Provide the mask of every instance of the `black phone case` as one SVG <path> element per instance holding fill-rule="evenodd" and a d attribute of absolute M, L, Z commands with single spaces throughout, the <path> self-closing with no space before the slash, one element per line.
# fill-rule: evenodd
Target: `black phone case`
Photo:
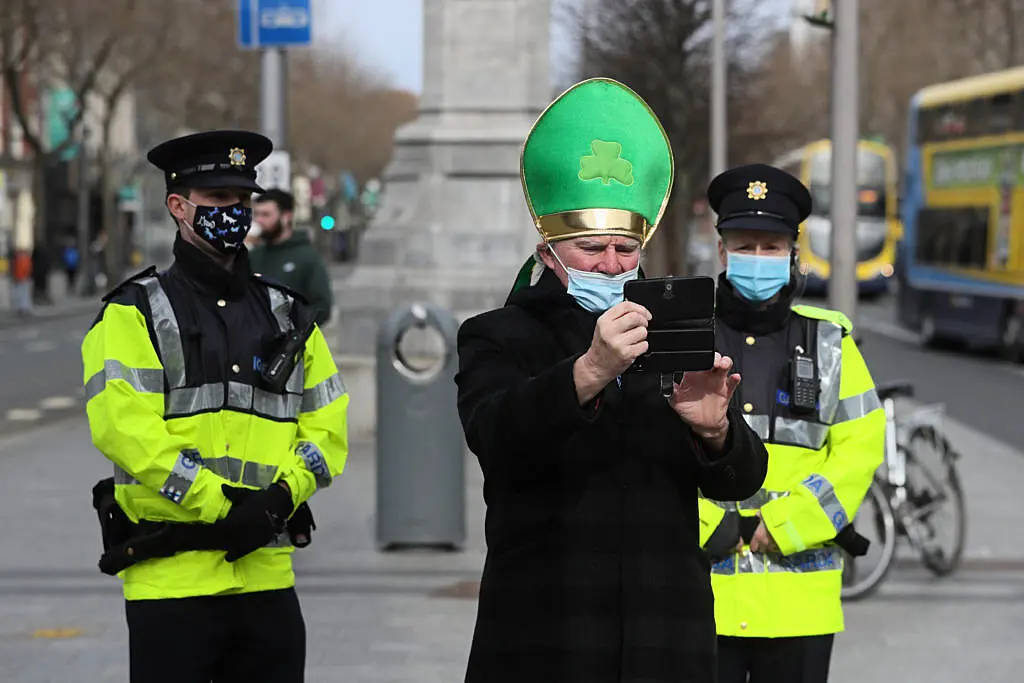
<path fill-rule="evenodd" d="M 715 304 L 715 280 L 709 277 L 671 277 L 627 282 L 624 289 L 625 298 L 646 307 L 652 315 L 648 330 L 649 350 L 634 362 L 633 370 L 666 373 L 709 370 L 714 366 L 715 348 L 714 308 Z"/>

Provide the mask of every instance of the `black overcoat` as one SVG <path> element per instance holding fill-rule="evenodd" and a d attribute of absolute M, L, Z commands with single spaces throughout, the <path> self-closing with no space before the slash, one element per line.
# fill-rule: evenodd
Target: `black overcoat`
<path fill-rule="evenodd" d="M 745 499 L 762 487 L 769 455 L 738 413 L 730 412 L 730 431 L 724 451 L 712 455 L 661 397 L 656 379 L 630 372 L 608 386 L 592 404 L 579 406 L 572 377 L 573 363 L 590 345 L 597 317 L 579 307 L 549 270 L 535 286 L 513 293 L 505 307 L 468 319 L 459 330 L 458 407 L 469 447 L 478 458 L 484 477 L 487 555 L 482 577 L 475 630 L 465 681 L 473 683 L 712 683 L 715 679 L 715 624 L 708 560 L 698 545 L 697 488 L 710 498 L 722 501 Z"/>

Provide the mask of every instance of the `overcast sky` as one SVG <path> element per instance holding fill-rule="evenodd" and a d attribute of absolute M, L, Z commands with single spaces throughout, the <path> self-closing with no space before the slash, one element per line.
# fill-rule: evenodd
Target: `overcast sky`
<path fill-rule="evenodd" d="M 363 63 L 389 76 L 394 86 L 419 93 L 422 86 L 422 12 L 423 0 L 313 0 L 314 39 L 319 46 L 327 47 L 333 44 L 343 44 L 360 57 Z M 560 82 L 569 75 L 565 72 L 571 65 L 574 48 L 569 31 L 566 26 L 564 4 L 580 3 L 582 0 L 556 0 L 552 3 L 554 19 L 551 32 L 552 83 Z M 758 3 L 759 14 L 767 10 L 781 17 L 789 13 L 793 2 L 812 4 L 818 0 L 763 0 Z"/>

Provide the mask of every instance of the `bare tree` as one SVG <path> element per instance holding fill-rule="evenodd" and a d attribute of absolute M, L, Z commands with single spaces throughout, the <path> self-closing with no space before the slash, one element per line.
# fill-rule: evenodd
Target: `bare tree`
<path fill-rule="evenodd" d="M 1024 36 L 1024 6 L 1017 0 L 861 0 L 860 34 L 861 40 L 860 73 L 861 112 L 860 127 L 862 135 L 881 136 L 900 153 L 906 150 L 907 115 L 910 100 L 919 89 L 931 84 L 982 73 L 1024 63 L 1024 50 L 1019 36 Z M 762 62 L 745 95 L 743 126 L 732 131 L 732 146 L 746 150 L 749 158 L 770 158 L 782 151 L 829 135 L 829 96 L 831 88 L 830 33 L 823 28 L 802 57 L 794 55 L 786 33 L 776 35 L 770 56 Z"/>
<path fill-rule="evenodd" d="M 416 113 L 416 99 L 412 94 L 391 90 L 384 79 L 370 72 L 352 55 L 312 52 L 296 54 L 290 82 L 290 148 L 294 155 L 327 171 L 349 170 L 361 182 L 380 173 L 390 156 L 395 129 L 401 124 L 414 118 Z"/>
<path fill-rule="evenodd" d="M 709 179 L 710 75 L 710 4 L 701 0 L 590 0 L 575 19 L 582 51 L 580 77 L 607 76 L 619 80 L 637 91 L 650 105 L 665 127 L 671 141 L 676 162 L 676 181 L 672 199 L 662 223 L 659 247 L 651 256 L 663 255 L 663 263 L 651 262 L 650 271 L 685 272 L 693 199 L 702 195 Z M 747 73 L 750 54 L 741 45 L 755 45 L 743 12 L 731 11 L 730 30 L 729 98 L 734 101 L 748 84 Z"/>
<path fill-rule="evenodd" d="M 44 244 L 46 239 L 46 170 L 67 148 L 76 143 L 75 134 L 85 114 L 84 102 L 95 89 L 101 73 L 108 65 L 119 38 L 117 23 L 95 31 L 80 31 L 78 20 L 92 0 L 80 0 L 80 6 L 72 0 L 7 0 L 4 4 L 4 15 L 0 25 L 0 71 L 13 115 L 32 153 L 33 163 L 33 192 L 36 207 L 34 231 L 36 244 Z M 53 146 L 36 124 L 41 98 L 56 84 L 63 84 L 71 90 L 75 104 L 66 121 L 67 138 Z M 118 0 L 112 0 L 105 4 L 104 14 L 120 9 Z"/>

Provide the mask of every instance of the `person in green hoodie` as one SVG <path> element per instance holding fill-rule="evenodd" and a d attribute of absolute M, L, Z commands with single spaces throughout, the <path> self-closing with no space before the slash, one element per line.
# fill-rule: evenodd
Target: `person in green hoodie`
<path fill-rule="evenodd" d="M 318 309 L 316 321 L 321 328 L 330 318 L 333 299 L 331 283 L 327 270 L 306 233 L 296 232 L 294 228 L 294 197 L 288 192 L 278 189 L 271 189 L 257 197 L 254 208 L 254 218 L 259 226 L 261 244 L 251 251 L 250 260 L 253 270 L 284 285 L 305 297 L 311 306 Z"/>

